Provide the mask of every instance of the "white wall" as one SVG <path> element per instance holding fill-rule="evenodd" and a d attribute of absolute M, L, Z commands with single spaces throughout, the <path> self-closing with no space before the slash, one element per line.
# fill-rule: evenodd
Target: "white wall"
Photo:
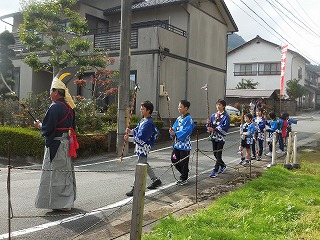
<path fill-rule="evenodd" d="M 280 75 L 273 75 L 261 76 L 257 75 L 253 76 L 234 76 L 234 65 L 237 64 L 255 63 L 268 62 L 281 62 L 281 49 L 277 48 L 273 45 L 263 41 L 258 41 L 260 43 L 254 42 L 243 47 L 229 54 L 227 58 L 227 89 L 234 89 L 241 80 L 242 78 L 247 79 L 251 79 L 255 82 L 259 82 L 258 89 L 274 90 L 280 88 Z M 285 83 L 292 78 L 298 78 L 298 67 L 302 67 L 302 80 L 301 82 L 303 86 L 304 79 L 305 73 L 305 62 L 299 55 L 295 58 L 296 54 L 293 55 L 292 52 L 288 51 L 287 54 L 285 76 Z M 292 68 L 291 65 L 292 61 L 293 63 Z M 285 86 L 286 89 L 286 83 Z"/>
<path fill-rule="evenodd" d="M 32 75 L 33 73 L 32 68 L 25 64 L 22 60 L 18 59 L 12 61 L 15 67 L 19 67 L 20 69 L 20 84 L 19 88 L 20 90 L 19 97 L 22 98 L 27 98 L 32 92 Z"/>

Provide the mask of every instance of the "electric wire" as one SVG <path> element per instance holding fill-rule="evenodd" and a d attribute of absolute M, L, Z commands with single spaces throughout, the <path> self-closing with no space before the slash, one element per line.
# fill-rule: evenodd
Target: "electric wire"
<path fill-rule="evenodd" d="M 314 25 L 318 27 L 318 29 L 320 29 L 318 24 L 313 21 L 304 9 L 301 5 L 297 0 L 295 0 L 306 15 L 311 21 Z"/>
<path fill-rule="evenodd" d="M 288 35 L 286 31 L 276 22 L 274 18 L 270 16 L 268 12 L 262 7 L 261 6 L 261 5 L 255 0 L 254 1 L 265 14 L 278 26 L 281 31 L 287 35 Z M 309 40 L 309 39 L 304 37 L 304 35 L 300 36 L 305 40 L 309 42 L 310 43 L 315 45 L 314 43 Z M 296 32 L 298 34 L 299 34 L 295 29 L 290 26 L 292 30 Z"/>
<path fill-rule="evenodd" d="M 256 22 L 260 25 L 275 37 L 282 42 L 284 41 L 291 45 L 294 49 L 297 49 L 300 53 L 304 55 L 312 61 L 317 64 L 319 64 L 319 63 L 303 51 L 297 47 L 296 46 L 295 44 L 291 44 L 293 43 L 285 38 L 272 27 L 261 17 L 251 8 L 244 2 L 241 0 L 240 1 L 252 12 L 259 18 L 271 29 L 278 35 L 279 35 L 279 37 L 277 36 L 264 26 L 259 22 L 252 16 L 249 14 L 242 8 L 232 0 L 231 0 L 233 3 L 234 4 L 243 11 Z M 280 38 L 284 39 L 282 41 Z M 268 1 L 270 0 L 265 0 Z"/>
<path fill-rule="evenodd" d="M 281 39 L 268 29 L 259 22 L 245 10 L 240 6 L 232 0 L 231 0 L 234 5 L 235 5 L 244 12 L 251 18 L 261 26 L 272 35 L 280 41 L 282 42 L 283 40 Z"/>
<path fill-rule="evenodd" d="M 289 16 L 283 11 L 282 12 L 284 15 L 294 23 L 300 27 L 302 29 L 317 37 L 320 37 L 320 35 L 318 34 L 314 31 L 308 26 L 302 22 L 290 11 L 277 0 L 274 1 L 279 4 L 282 7 L 281 9 L 277 6 L 275 4 L 275 6 L 280 12 L 282 8 L 283 10 L 284 9 L 286 11 L 294 17 L 298 19 L 301 23 L 307 27 L 309 29 L 307 29 L 299 24 L 298 22 Z M 274 0 L 269 0 L 272 1 Z"/>

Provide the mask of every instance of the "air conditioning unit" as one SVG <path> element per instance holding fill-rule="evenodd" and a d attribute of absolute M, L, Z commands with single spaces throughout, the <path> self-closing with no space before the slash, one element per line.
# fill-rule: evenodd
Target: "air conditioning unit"
<path fill-rule="evenodd" d="M 159 96 L 165 96 L 165 85 L 163 84 L 162 83 L 159 87 Z"/>

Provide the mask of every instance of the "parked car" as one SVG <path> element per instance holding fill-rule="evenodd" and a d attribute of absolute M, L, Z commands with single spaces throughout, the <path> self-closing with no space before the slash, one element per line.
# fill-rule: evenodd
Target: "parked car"
<path fill-rule="evenodd" d="M 240 116 L 241 113 L 240 112 L 237 108 L 230 106 L 226 106 L 225 108 L 226 112 L 230 115 L 233 114 L 239 116 Z"/>

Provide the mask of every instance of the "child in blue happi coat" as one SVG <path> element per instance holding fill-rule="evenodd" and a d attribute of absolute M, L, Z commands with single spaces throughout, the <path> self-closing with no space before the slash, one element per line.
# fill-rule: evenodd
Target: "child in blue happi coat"
<path fill-rule="evenodd" d="M 270 112 L 268 116 L 269 116 L 270 120 L 266 122 L 267 141 L 269 148 L 269 152 L 265 155 L 272 158 L 272 145 L 273 133 L 279 133 L 282 126 L 281 125 L 281 121 L 278 120 L 275 113 L 274 112 Z"/>
<path fill-rule="evenodd" d="M 151 116 L 154 107 L 151 101 L 146 101 L 141 103 L 140 112 L 143 117 L 138 124 L 136 128 L 132 129 L 126 128 L 126 134 L 123 140 L 135 143 L 135 148 L 134 152 L 138 157 L 138 163 L 147 164 L 147 171 L 150 178 L 153 182 L 146 188 L 150 189 L 154 189 L 160 186 L 162 183 L 160 179 L 156 177 L 155 173 L 147 162 L 147 156 L 156 139 L 158 132 L 157 128 L 155 126 Z M 125 194 L 128 196 L 133 196 L 133 192 L 134 188 Z"/>
<path fill-rule="evenodd" d="M 190 151 L 192 146 L 190 136 L 192 134 L 194 127 L 194 123 L 192 118 L 188 111 L 190 107 L 190 102 L 187 100 L 181 100 L 178 106 L 178 110 L 181 115 L 176 120 L 172 127 L 169 129 L 170 137 L 174 139 L 173 150 L 171 156 L 171 160 L 175 167 L 181 174 L 179 180 L 177 181 L 177 185 L 182 185 L 187 183 L 188 176 L 189 170 L 189 159 Z"/>
<path fill-rule="evenodd" d="M 216 105 L 217 112 L 211 115 L 210 119 L 207 120 L 207 130 L 210 134 L 210 139 L 212 142 L 213 152 L 216 159 L 216 163 L 215 166 L 210 175 L 211 178 L 215 178 L 218 174 L 218 173 L 222 173 L 226 170 L 227 166 L 222 159 L 222 155 L 223 147 L 225 143 L 225 137 L 228 131 L 230 124 L 230 117 L 226 111 L 225 112 L 226 102 L 224 99 L 221 99 L 217 100 Z"/>
<path fill-rule="evenodd" d="M 241 133 L 241 143 L 239 148 L 241 152 L 241 159 L 239 163 L 240 164 L 249 164 L 251 159 L 251 146 L 253 142 L 253 137 L 255 129 L 255 125 L 252 121 L 253 117 L 251 113 L 247 113 L 244 117 L 244 119 L 245 123 L 241 126 L 240 135 Z M 246 149 L 246 155 L 244 156 L 243 150 Z"/>
<path fill-rule="evenodd" d="M 262 108 L 258 108 L 256 112 L 256 116 L 257 117 L 253 118 L 253 122 L 255 125 L 255 131 L 252 146 L 252 159 L 255 160 L 256 158 L 256 153 L 258 153 L 257 161 L 260 161 L 263 151 L 263 146 L 265 134 L 265 126 L 266 122 L 264 117 L 263 114 L 263 110 Z M 258 149 L 256 149 L 256 144 L 258 145 Z"/>

